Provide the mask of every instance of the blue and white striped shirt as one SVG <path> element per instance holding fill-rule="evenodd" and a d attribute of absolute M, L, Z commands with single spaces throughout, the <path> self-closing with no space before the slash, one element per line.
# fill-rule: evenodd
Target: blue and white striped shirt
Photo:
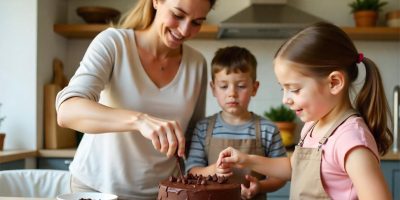
<path fill-rule="evenodd" d="M 267 157 L 279 157 L 286 156 L 286 150 L 283 145 L 278 129 L 275 124 L 268 120 L 253 113 L 253 119 L 246 123 L 241 125 L 231 125 L 223 121 L 223 120 L 219 112 L 217 116 L 214 128 L 212 133 L 212 137 L 220 138 L 233 139 L 256 139 L 255 117 L 260 117 L 261 144 Z M 207 166 L 213 163 L 208 163 L 207 158 L 205 147 L 205 142 L 209 120 L 210 116 L 198 122 L 194 131 L 190 148 L 188 158 L 185 163 L 187 172 L 194 167 L 203 167 Z M 219 154 L 219 152 L 213 152 L 211 153 Z"/>

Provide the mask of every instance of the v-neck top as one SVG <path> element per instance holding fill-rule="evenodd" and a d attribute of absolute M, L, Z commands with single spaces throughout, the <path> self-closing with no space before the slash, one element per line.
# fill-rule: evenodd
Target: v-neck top
<path fill-rule="evenodd" d="M 334 199 L 357 199 L 357 194 L 353 184 L 345 169 L 345 157 L 353 148 L 361 146 L 370 150 L 376 157 L 379 161 L 379 155 L 376 143 L 371 133 L 363 119 L 358 116 L 352 116 L 337 128 L 334 133 L 330 136 L 325 144 L 321 147 L 323 151 L 321 163 L 321 171 L 322 183 L 327 194 Z M 319 134 L 308 134 L 305 138 L 303 145 L 303 147 L 312 148 L 318 148 L 319 142 L 323 136 Z M 314 124 L 314 122 L 309 122 L 304 125 L 300 136 L 303 137 L 311 128 Z"/>
<path fill-rule="evenodd" d="M 128 109 L 149 114 L 161 118 L 178 121 L 185 132 L 189 124 L 193 124 L 205 116 L 205 105 L 207 82 L 207 65 L 203 55 L 196 50 L 184 44 L 182 48 L 183 55 L 178 71 L 173 80 L 162 88 L 158 88 L 149 77 L 141 65 L 135 40 L 134 29 L 124 29 L 108 28 L 97 36 L 90 44 L 75 74 L 72 78 L 68 86 L 59 93 L 56 100 L 57 109 L 62 102 L 69 98 L 76 96 L 92 100 L 113 108 Z M 164 155 L 155 150 L 150 140 L 146 139 L 139 132 L 128 132 L 124 133 L 85 134 L 79 146 L 73 161 L 70 166 L 70 170 L 73 176 L 89 186 L 102 192 L 110 192 L 129 199 L 155 199 L 157 194 L 159 181 L 166 178 L 176 171 L 175 160 Z M 188 131 L 186 137 L 191 138 L 191 131 Z"/>

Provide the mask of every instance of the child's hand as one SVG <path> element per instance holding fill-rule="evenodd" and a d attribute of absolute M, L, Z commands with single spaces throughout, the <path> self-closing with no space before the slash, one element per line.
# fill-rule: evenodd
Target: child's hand
<path fill-rule="evenodd" d="M 220 156 L 215 164 L 215 173 L 219 176 L 224 176 L 228 177 L 232 175 L 233 173 L 231 167 L 231 165 L 226 163 L 221 163 L 221 161 Z"/>
<path fill-rule="evenodd" d="M 241 198 L 244 199 L 250 199 L 252 198 L 259 193 L 260 189 L 260 185 L 258 179 L 250 175 L 246 175 L 245 177 L 250 183 L 249 187 L 247 187 L 243 184 L 241 184 Z"/>
<path fill-rule="evenodd" d="M 247 160 L 248 155 L 241 152 L 231 147 L 229 147 L 224 150 L 220 152 L 218 160 L 221 164 L 222 165 L 227 165 L 231 167 L 234 166 L 238 168 L 243 168 L 246 160 Z M 217 163 L 218 165 L 218 162 Z"/>

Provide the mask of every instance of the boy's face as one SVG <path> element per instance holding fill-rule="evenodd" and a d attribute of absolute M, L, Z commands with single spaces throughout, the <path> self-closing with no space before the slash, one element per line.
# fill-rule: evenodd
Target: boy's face
<path fill-rule="evenodd" d="M 227 74 L 227 70 L 225 69 L 215 74 L 214 82 L 211 82 L 210 85 L 212 89 L 213 95 L 216 97 L 219 104 L 222 109 L 222 111 L 228 114 L 240 116 L 240 115 L 248 113 L 248 106 L 250 102 L 251 97 L 256 95 L 257 90 L 259 86 L 258 81 L 254 81 L 251 77 L 250 72 L 244 73 L 240 72 Z"/>

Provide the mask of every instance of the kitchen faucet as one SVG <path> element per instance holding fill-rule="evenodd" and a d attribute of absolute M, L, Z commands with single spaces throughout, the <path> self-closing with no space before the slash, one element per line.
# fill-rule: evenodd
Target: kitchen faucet
<path fill-rule="evenodd" d="M 400 87 L 398 84 L 394 89 L 393 96 L 394 100 L 393 105 L 393 138 L 394 140 L 392 149 L 394 153 L 398 152 L 399 144 L 399 123 L 400 119 L 399 106 L 400 108 L 399 99 Z"/>

